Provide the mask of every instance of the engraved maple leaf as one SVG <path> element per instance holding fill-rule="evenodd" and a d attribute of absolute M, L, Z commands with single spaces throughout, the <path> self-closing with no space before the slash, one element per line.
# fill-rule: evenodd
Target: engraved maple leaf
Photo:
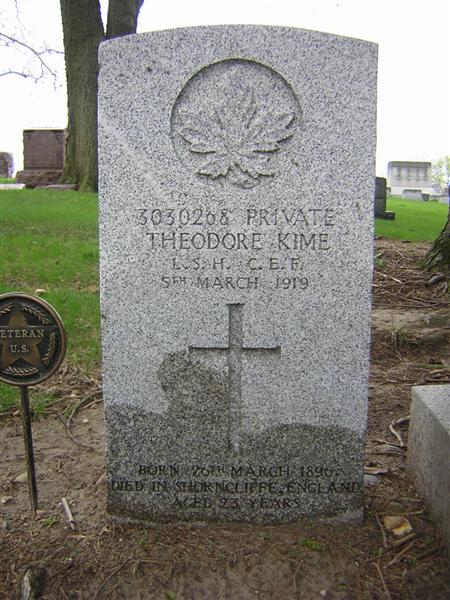
<path fill-rule="evenodd" d="M 206 156 L 203 164 L 197 169 L 197 173 L 216 179 L 220 177 L 228 177 L 233 184 L 248 188 L 257 184 L 260 177 L 275 175 L 275 169 L 271 162 L 271 157 L 281 149 L 281 143 L 293 136 L 294 113 L 280 113 L 264 110 L 257 104 L 252 91 L 245 91 L 243 95 L 229 92 L 225 100 L 218 108 L 198 114 L 187 111 L 180 112 L 181 126 L 178 133 L 189 145 L 190 152 Z"/>

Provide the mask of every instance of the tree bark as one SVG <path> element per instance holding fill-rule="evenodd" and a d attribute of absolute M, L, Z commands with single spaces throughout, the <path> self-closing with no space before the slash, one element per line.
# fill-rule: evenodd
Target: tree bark
<path fill-rule="evenodd" d="M 60 0 L 64 40 L 68 106 L 68 123 L 63 181 L 77 183 L 81 191 L 97 189 L 97 82 L 98 70 L 97 51 L 99 43 L 105 38 L 98 0 Z"/>
<path fill-rule="evenodd" d="M 106 35 L 108 39 L 125 35 L 136 32 L 138 16 L 144 0 L 110 0 L 108 10 L 107 26 Z"/>
<path fill-rule="evenodd" d="M 97 127 L 98 60 L 97 56 L 99 44 L 105 39 L 104 29 L 101 17 L 100 0 L 60 0 L 64 40 L 68 105 L 68 123 L 63 181 L 77 183 L 81 191 L 96 191 L 98 186 Z M 116 37 L 136 32 L 138 13 L 144 0 L 110 0 L 108 10 L 107 37 Z"/>
<path fill-rule="evenodd" d="M 440 234 L 428 251 L 423 261 L 423 267 L 428 271 L 438 271 L 450 275 L 450 207 L 449 209 L 449 215 L 447 219 L 447 222 Z"/>

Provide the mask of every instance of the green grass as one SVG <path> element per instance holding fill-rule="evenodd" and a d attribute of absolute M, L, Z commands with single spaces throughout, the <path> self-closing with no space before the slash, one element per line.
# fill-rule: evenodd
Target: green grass
<path fill-rule="evenodd" d="M 448 205 L 435 202 L 421 202 L 396 199 L 391 197 L 387 199 L 386 210 L 395 212 L 395 220 L 391 221 L 383 219 L 375 219 L 375 233 L 384 237 L 415 242 L 431 242 L 435 240 L 442 229 L 445 225 L 448 213 Z"/>
<path fill-rule="evenodd" d="M 68 342 L 67 358 L 87 371 L 99 364 L 100 354 L 98 280 L 98 245 L 97 196 L 93 194 L 83 194 L 75 192 L 36 190 L 0 190 L 0 293 L 15 291 L 38 295 L 51 303 L 61 316 L 67 332 Z M 18 399 L 19 391 L 10 386 L 0 385 L 0 410 L 10 407 Z M 39 410 L 39 398 L 33 393 L 35 411 Z"/>
<path fill-rule="evenodd" d="M 302 548 L 304 547 L 316 552 L 319 551 L 323 550 L 323 545 L 314 539 L 302 538 L 301 537 L 298 541 L 298 545 L 301 549 Z"/>
<path fill-rule="evenodd" d="M 16 183 L 16 179 L 14 178 L 1 178 L 0 176 L 0 182 L 1 184 L 5 184 Z"/>

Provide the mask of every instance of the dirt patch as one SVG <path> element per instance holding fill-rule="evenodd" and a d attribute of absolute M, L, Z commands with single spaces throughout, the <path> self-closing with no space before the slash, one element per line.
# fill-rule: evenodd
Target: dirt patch
<path fill-rule="evenodd" d="M 41 512 L 35 519 L 30 512 L 26 483 L 13 482 L 25 469 L 20 417 L 16 414 L 4 415 L 0 435 L 3 460 L 0 469 L 0 545 L 3 553 L 0 563 L 0 600 L 14 598 L 21 575 L 29 565 L 45 567 L 44 600 L 136 599 L 167 600 L 277 600 L 311 599 L 438 600 L 450 598 L 449 565 L 439 536 L 413 486 L 406 465 L 406 452 L 411 386 L 417 383 L 450 383 L 449 343 L 431 347 L 400 343 L 393 333 L 399 325 L 429 326 L 429 317 L 448 308 L 448 295 L 443 285 L 426 287 L 428 276 L 417 269 L 417 258 L 423 254 L 423 246 L 381 241 L 378 245 L 383 252 L 383 276 L 375 275 L 372 358 L 366 464 L 373 477 L 365 492 L 365 519 L 361 525 L 339 526 L 303 521 L 291 525 L 261 526 L 234 524 L 215 524 L 200 528 L 187 525 L 144 527 L 117 525 L 105 518 L 104 427 L 98 375 L 85 376 L 71 366 L 47 387 L 60 396 L 57 404 L 33 425 Z M 405 544 L 382 526 L 383 515 L 401 512 L 412 524 L 412 535 Z M 75 517 L 76 529 L 70 529 L 61 502 L 65 496 Z"/>
<path fill-rule="evenodd" d="M 415 244 L 393 240 L 379 239 L 376 243 L 376 268 L 373 285 L 373 302 L 374 308 L 381 308 L 422 309 L 448 307 L 448 281 L 444 279 L 431 285 L 433 275 L 417 268 L 423 259 L 428 248 L 429 244 Z"/>

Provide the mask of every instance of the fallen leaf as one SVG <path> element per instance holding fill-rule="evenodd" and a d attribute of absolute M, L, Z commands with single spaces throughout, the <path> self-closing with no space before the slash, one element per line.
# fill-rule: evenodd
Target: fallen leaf
<path fill-rule="evenodd" d="M 383 523 L 386 529 L 391 532 L 398 537 L 402 537 L 412 532 L 413 530 L 411 523 L 405 517 L 398 515 L 391 516 L 383 516 Z"/>

